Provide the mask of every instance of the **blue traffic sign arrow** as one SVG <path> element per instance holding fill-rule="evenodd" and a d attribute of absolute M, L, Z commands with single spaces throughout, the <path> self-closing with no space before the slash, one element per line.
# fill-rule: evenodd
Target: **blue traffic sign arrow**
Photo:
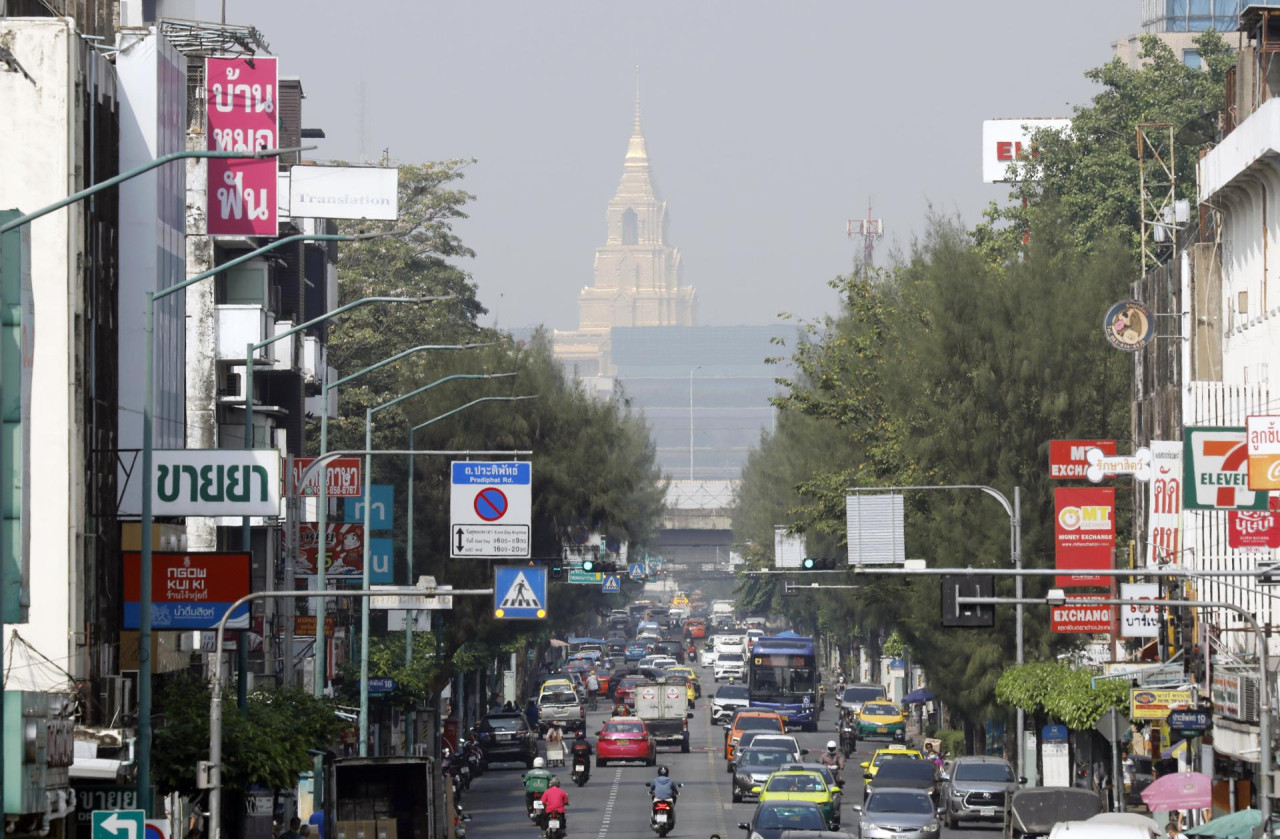
<path fill-rule="evenodd" d="M 618 575 L 614 574 L 606 574 L 603 578 L 601 584 L 601 591 L 604 593 L 618 593 L 620 590 L 620 579 Z"/>

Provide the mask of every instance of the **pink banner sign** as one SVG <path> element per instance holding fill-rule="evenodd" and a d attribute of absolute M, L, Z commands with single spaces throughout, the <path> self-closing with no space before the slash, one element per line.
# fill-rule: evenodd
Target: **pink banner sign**
<path fill-rule="evenodd" d="M 206 58 L 206 125 L 208 150 L 255 151 L 278 147 L 278 83 L 277 58 L 256 57 L 252 58 Z M 208 159 L 207 233 L 216 236 L 277 236 L 277 158 Z"/>

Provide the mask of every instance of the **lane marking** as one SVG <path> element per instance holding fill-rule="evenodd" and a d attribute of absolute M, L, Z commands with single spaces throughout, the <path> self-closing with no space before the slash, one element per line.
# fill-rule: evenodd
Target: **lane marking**
<path fill-rule="evenodd" d="M 605 839 L 608 833 L 612 818 L 612 814 L 618 795 L 620 782 L 622 775 L 622 768 L 615 769 L 615 774 L 604 810 L 601 827 L 597 835 L 597 839 Z"/>
<path fill-rule="evenodd" d="M 732 805 L 724 801 L 720 792 L 720 784 L 714 780 L 716 776 L 716 754 L 724 748 L 717 750 L 713 735 L 721 730 L 714 726 L 709 726 L 707 732 L 707 743 L 706 752 L 709 774 L 712 780 L 711 787 L 716 803 L 715 808 L 718 832 L 721 837 L 729 836 L 724 815 L 726 810 L 730 810 Z M 733 783 L 731 775 L 729 783 Z"/>

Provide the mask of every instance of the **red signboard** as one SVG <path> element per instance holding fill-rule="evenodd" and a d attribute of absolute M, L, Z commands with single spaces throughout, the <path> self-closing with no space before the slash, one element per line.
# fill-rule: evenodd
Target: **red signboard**
<path fill-rule="evenodd" d="M 234 601 L 250 593 L 250 553 L 180 553 L 152 552 L 152 627 L 159 629 L 213 629 Z M 124 588 L 124 628 L 133 629 L 139 626 L 141 583 L 141 553 L 127 551 L 123 554 Z M 239 610 L 247 614 L 247 606 Z"/>
<path fill-rule="evenodd" d="M 363 577 L 364 530 L 363 525 L 347 523 L 328 523 L 326 527 L 327 532 L 326 565 L 326 577 Z M 316 573 L 318 550 L 317 540 L 318 526 L 314 523 L 302 523 L 299 528 L 300 545 L 295 564 L 295 572 L 297 576 L 312 575 Z M 285 537 L 282 531 L 282 544 Z"/>
<path fill-rule="evenodd" d="M 1109 595 L 1068 595 L 1066 604 L 1051 607 L 1051 631 L 1061 633 L 1108 633 L 1112 631 L 1115 618 L 1114 607 L 1103 605 L 1081 605 L 1070 602 L 1074 600 L 1084 600 L 1105 598 Z"/>
<path fill-rule="evenodd" d="M 1228 513 L 1228 546 L 1233 549 L 1265 549 L 1280 548 L 1280 514 L 1268 511 L 1231 510 Z"/>
<path fill-rule="evenodd" d="M 300 485 L 303 474 L 314 462 L 316 458 L 294 458 L 293 463 L 293 477 L 294 491 L 296 495 L 310 497 L 318 496 L 320 491 L 319 474 L 323 470 L 327 476 L 326 496 L 330 498 L 363 498 L 362 461 L 359 457 L 333 458 L 323 466 L 312 471 L 308 477 L 305 485 Z"/>
<path fill-rule="evenodd" d="M 255 56 L 251 58 L 207 58 L 205 83 L 207 149 L 220 151 L 257 151 L 278 148 L 278 71 L 276 58 Z M 206 231 L 213 236 L 276 236 L 278 222 L 277 183 L 278 160 L 274 157 L 261 158 L 220 158 L 208 160 Z"/>
<path fill-rule="evenodd" d="M 1115 489 L 1110 487 L 1055 488 L 1055 522 L 1056 568 L 1061 571 L 1071 570 L 1112 569 L 1115 543 Z M 1110 577 L 1087 575 L 1056 576 L 1054 584 L 1058 587 L 1078 587 L 1109 586 Z"/>
<path fill-rule="evenodd" d="M 1117 445 L 1115 440 L 1050 440 L 1049 477 L 1054 480 L 1076 479 L 1085 480 L 1087 467 L 1086 452 L 1092 448 L 1099 448 L 1105 456 L 1114 456 L 1117 452 Z"/>

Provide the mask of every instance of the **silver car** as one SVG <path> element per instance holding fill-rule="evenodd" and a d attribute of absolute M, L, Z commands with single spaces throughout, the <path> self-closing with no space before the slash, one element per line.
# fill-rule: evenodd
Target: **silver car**
<path fill-rule="evenodd" d="M 1003 821 L 1006 800 L 1025 779 L 1017 778 L 1009 762 L 1000 758 L 981 756 L 963 756 L 955 759 L 944 779 L 940 795 L 947 827 L 954 829 L 961 820 Z"/>
<path fill-rule="evenodd" d="M 854 805 L 853 809 L 858 816 L 859 832 L 860 839 L 938 839 L 941 827 L 932 800 L 925 790 L 890 787 L 874 790 L 863 805 Z"/>

